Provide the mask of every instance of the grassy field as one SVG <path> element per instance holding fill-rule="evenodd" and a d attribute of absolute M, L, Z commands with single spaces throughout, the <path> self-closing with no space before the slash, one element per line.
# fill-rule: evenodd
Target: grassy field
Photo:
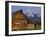
<path fill-rule="evenodd" d="M 36 24 L 26 24 L 28 25 L 24 27 L 24 26 L 16 28 L 16 27 L 13 29 L 11 30 L 15 31 L 19 31 L 30 30 L 40 30 L 41 29 L 41 25 L 39 24 L 34 25 Z"/>

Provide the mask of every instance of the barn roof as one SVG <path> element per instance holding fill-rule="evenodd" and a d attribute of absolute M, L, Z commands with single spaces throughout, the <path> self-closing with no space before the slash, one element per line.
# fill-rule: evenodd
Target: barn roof
<path fill-rule="evenodd" d="M 27 19 L 27 16 L 24 14 L 22 9 L 21 9 L 17 11 L 16 10 L 14 17 L 13 15 L 14 19 L 21 19 L 19 20 Z"/>

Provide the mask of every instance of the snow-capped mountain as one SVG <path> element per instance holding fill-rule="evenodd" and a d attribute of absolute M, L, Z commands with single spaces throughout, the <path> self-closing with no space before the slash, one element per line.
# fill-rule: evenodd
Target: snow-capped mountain
<path fill-rule="evenodd" d="M 41 16 L 36 16 L 38 15 L 34 14 L 29 17 L 28 18 L 29 21 L 37 22 L 41 22 Z"/>

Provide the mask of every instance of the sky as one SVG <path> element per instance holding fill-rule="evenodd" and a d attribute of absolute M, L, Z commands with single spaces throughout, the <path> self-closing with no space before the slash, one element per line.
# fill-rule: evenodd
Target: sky
<path fill-rule="evenodd" d="M 30 16 L 31 14 L 35 14 L 41 16 L 41 7 L 37 7 L 31 6 L 18 6 L 12 5 L 12 12 L 15 12 L 21 9 L 24 11 L 22 12 Z"/>

